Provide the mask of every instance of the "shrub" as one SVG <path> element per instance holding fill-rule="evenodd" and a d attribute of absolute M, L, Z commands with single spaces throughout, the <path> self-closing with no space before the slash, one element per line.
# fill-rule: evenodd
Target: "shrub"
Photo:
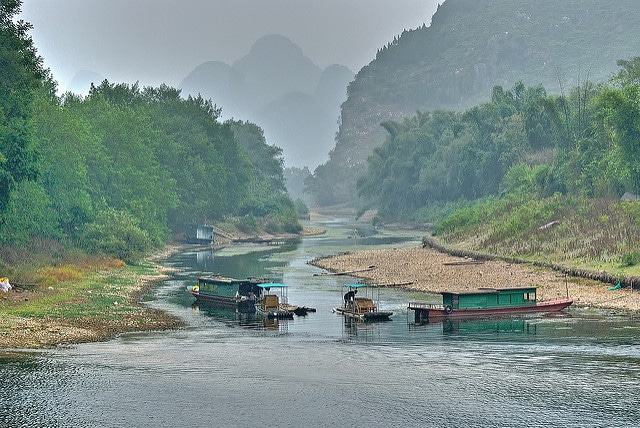
<path fill-rule="evenodd" d="M 76 266 L 70 265 L 66 265 L 62 266 L 56 267 L 51 266 L 41 269 L 39 273 L 38 284 L 45 285 L 53 285 L 59 282 L 81 278 L 83 276 L 83 272 Z"/>
<path fill-rule="evenodd" d="M 621 265 L 624 267 L 628 267 L 637 265 L 640 261 L 640 251 L 633 251 L 635 252 L 626 253 L 621 256 Z"/>
<path fill-rule="evenodd" d="M 256 218 L 253 214 L 247 214 L 237 219 L 236 223 L 236 227 L 242 232 L 247 234 L 254 233 L 259 230 L 259 224 Z"/>
<path fill-rule="evenodd" d="M 299 218 L 307 219 L 309 216 L 309 209 L 305 203 L 302 199 L 297 199 L 294 203 L 295 209 Z"/>
<path fill-rule="evenodd" d="M 88 252 L 95 254 L 102 254 L 119 258 L 127 262 L 134 263 L 138 261 L 153 248 L 152 243 L 147 232 L 141 229 L 138 225 L 138 221 L 131 213 L 110 208 L 98 213 L 95 221 L 86 225 L 81 236 L 83 245 Z"/>

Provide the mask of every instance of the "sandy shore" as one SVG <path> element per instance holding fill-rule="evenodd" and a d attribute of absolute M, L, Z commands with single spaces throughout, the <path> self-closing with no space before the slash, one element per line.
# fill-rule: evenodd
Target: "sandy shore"
<path fill-rule="evenodd" d="M 436 293 L 443 291 L 461 291 L 487 287 L 538 286 L 538 300 L 547 300 L 566 297 L 567 290 L 575 306 L 640 311 L 640 292 L 628 289 L 606 290 L 612 285 L 579 278 L 566 277 L 561 273 L 524 264 L 515 264 L 499 261 L 486 261 L 482 263 L 473 263 L 469 260 L 448 255 L 429 248 L 415 248 L 374 250 L 364 250 L 312 261 L 314 265 L 335 273 L 357 271 L 352 275 L 361 278 L 368 283 Z"/>

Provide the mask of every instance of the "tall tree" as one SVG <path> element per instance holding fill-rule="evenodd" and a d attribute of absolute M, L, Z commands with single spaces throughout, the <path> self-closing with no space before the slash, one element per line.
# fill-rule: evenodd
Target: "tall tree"
<path fill-rule="evenodd" d="M 640 150 L 640 88 L 635 85 L 629 85 L 620 90 L 609 89 L 603 92 L 597 101 L 604 126 L 619 151 L 621 163 L 624 167 L 624 172 L 627 184 L 635 193 L 640 193 L 640 161 L 638 157 Z"/>
<path fill-rule="evenodd" d="M 18 181 L 35 178 L 37 174 L 37 162 L 29 127 L 29 109 L 36 92 L 48 76 L 48 72 L 43 69 L 42 59 L 38 56 L 32 40 L 28 33 L 32 26 L 22 20 L 14 21 L 15 16 L 20 13 L 22 1 L 18 0 L 0 0 L 0 220 L 8 204 L 10 193 Z"/>

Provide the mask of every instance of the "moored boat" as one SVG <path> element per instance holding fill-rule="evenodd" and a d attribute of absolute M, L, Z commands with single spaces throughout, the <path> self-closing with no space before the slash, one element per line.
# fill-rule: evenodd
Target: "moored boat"
<path fill-rule="evenodd" d="M 347 284 L 343 286 L 343 292 L 347 290 L 343 297 L 342 306 L 334 308 L 334 311 L 339 313 L 347 317 L 366 322 L 377 321 L 388 321 L 393 313 L 389 311 L 380 311 L 378 306 L 379 296 L 379 289 L 376 285 L 360 284 Z M 365 295 L 357 296 L 358 291 L 364 291 Z M 378 292 L 376 300 L 373 298 L 374 291 Z"/>
<path fill-rule="evenodd" d="M 457 319 L 507 316 L 512 314 L 531 313 L 544 313 L 561 311 L 572 304 L 573 300 L 568 298 L 544 301 L 537 301 L 537 287 L 517 287 L 513 288 L 484 288 L 473 291 L 463 292 L 442 292 L 442 303 L 430 303 L 412 302 L 408 303 L 408 309 L 415 311 L 415 323 L 421 323 L 427 321 L 438 321 L 444 319 Z"/>
<path fill-rule="evenodd" d="M 264 283 L 257 286 L 261 289 L 261 298 L 256 303 L 256 312 L 265 316 L 270 319 L 292 319 L 297 307 L 290 305 L 289 306 L 287 292 L 288 288 L 286 285 L 278 283 Z"/>
<path fill-rule="evenodd" d="M 217 307 L 231 309 L 246 313 L 252 313 L 256 312 L 256 301 L 260 297 L 262 290 L 258 285 L 269 280 L 262 278 L 235 279 L 217 275 L 198 277 L 198 281 L 197 285 L 187 287 L 187 291 L 195 297 L 198 304 L 209 305 Z"/>

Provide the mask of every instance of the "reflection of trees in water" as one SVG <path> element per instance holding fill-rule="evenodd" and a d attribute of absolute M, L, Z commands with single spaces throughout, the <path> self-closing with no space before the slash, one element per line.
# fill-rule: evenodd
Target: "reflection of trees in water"
<path fill-rule="evenodd" d="M 287 261 L 275 261 L 270 258 L 272 254 L 295 250 L 296 244 L 282 246 L 258 248 L 254 251 L 242 254 L 226 255 L 221 255 L 214 250 L 210 249 L 205 249 L 197 251 L 190 259 L 183 260 L 184 264 L 188 265 L 201 272 L 206 272 L 219 274 L 226 276 L 238 278 L 259 277 L 265 276 L 265 272 L 270 272 L 275 269 L 287 266 Z"/>

